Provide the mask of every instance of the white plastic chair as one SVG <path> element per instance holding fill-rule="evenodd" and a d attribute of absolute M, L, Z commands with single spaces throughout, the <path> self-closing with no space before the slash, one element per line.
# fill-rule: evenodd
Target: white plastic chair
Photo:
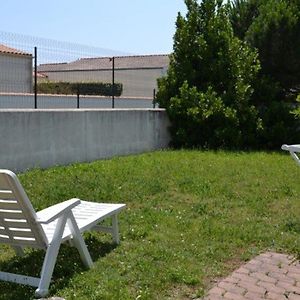
<path fill-rule="evenodd" d="M 112 204 L 98 203 L 83 201 L 74 198 L 52 206 L 36 213 L 33 208 L 16 175 L 12 172 L 8 170 L 0 170 L 0 243 L 10 244 L 15 250 L 18 255 L 22 255 L 24 247 L 40 248 L 46 250 L 40 278 L 5 272 L 0 272 L 0 280 L 8 281 L 37 287 L 35 294 L 36 297 L 43 297 L 47 295 L 53 271 L 60 245 L 63 241 L 68 241 L 77 248 L 84 265 L 90 268 L 93 264 L 92 260 L 85 243 L 82 237 L 81 232 L 92 229 L 107 232 L 111 234 L 115 243 L 119 243 L 119 235 L 117 215 L 126 206 L 123 204 Z M 109 217 L 112 217 L 112 226 L 104 227 L 96 224 Z"/>
<path fill-rule="evenodd" d="M 295 153 L 300 152 L 300 144 L 288 145 L 285 144 L 281 146 L 281 149 L 284 150 L 289 151 L 291 155 L 298 165 L 300 165 L 300 160 L 297 154 Z"/>

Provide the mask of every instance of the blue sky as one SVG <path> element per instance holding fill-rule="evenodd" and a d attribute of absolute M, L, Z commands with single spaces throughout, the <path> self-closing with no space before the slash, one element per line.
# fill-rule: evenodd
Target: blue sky
<path fill-rule="evenodd" d="M 183 0 L 87 0 L 83 1 L 73 0 L 58 0 L 46 1 L 28 0 L 24 1 L 18 0 L 10 0 L 1 2 L 0 31 L 17 33 L 62 41 L 71 42 L 120 51 L 133 54 L 162 54 L 172 52 L 173 36 L 175 32 L 175 23 L 178 11 L 185 15 L 186 8 Z"/>

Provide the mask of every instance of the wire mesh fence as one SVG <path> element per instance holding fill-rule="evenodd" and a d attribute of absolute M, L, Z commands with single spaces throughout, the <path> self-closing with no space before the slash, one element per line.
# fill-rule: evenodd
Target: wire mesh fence
<path fill-rule="evenodd" d="M 119 51 L 45 39 L 10 33 L 0 31 L 0 108 L 128 108 L 150 108 L 155 107 L 155 91 L 158 78 L 164 75 L 167 69 L 169 60 L 168 55 L 130 55 Z"/>

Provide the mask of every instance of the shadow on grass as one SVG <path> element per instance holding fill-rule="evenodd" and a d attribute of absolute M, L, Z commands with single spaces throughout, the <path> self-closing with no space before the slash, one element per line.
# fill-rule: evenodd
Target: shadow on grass
<path fill-rule="evenodd" d="M 286 221 L 285 226 L 285 230 L 291 232 L 299 233 L 300 231 L 300 221 L 295 219 L 290 219 Z"/>
<path fill-rule="evenodd" d="M 69 282 L 75 274 L 83 272 L 87 270 L 82 263 L 78 252 L 76 248 L 63 244 L 60 248 L 52 278 L 49 291 L 49 297 L 56 294 L 61 289 L 68 285 Z M 43 261 L 46 252 L 42 250 L 30 250 L 22 257 L 14 256 L 9 260 L 0 263 L 0 269 L 1 271 L 13 273 L 30 276 L 39 277 Z M 35 287 L 26 286 L 17 284 L 0 281 L 0 299 L 13 300 L 19 300 L 34 299 Z M 117 246 L 111 242 L 101 242 L 98 238 L 93 235 L 88 235 L 85 239 L 89 251 L 94 262 L 105 256 Z"/>

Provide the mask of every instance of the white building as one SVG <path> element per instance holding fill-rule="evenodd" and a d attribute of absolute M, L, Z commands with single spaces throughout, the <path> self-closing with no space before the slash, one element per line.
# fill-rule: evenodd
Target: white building
<path fill-rule="evenodd" d="M 33 70 L 32 63 L 32 55 L 13 48 L 8 47 L 4 45 L 0 44 L 0 92 L 19 93 L 31 93 L 33 89 L 33 85 L 32 74 Z"/>
<path fill-rule="evenodd" d="M 161 77 L 165 74 L 169 64 L 169 55 L 141 55 L 137 56 L 119 56 L 114 58 L 115 70 L 115 83 L 123 83 L 123 89 L 122 96 L 126 97 L 149 98 L 153 98 L 153 89 L 157 89 L 157 78 Z M 48 81 L 81 82 L 112 82 L 112 59 L 108 57 L 101 57 L 99 58 L 84 58 L 68 63 L 46 64 L 42 64 L 38 66 L 38 72 L 47 76 Z"/>

